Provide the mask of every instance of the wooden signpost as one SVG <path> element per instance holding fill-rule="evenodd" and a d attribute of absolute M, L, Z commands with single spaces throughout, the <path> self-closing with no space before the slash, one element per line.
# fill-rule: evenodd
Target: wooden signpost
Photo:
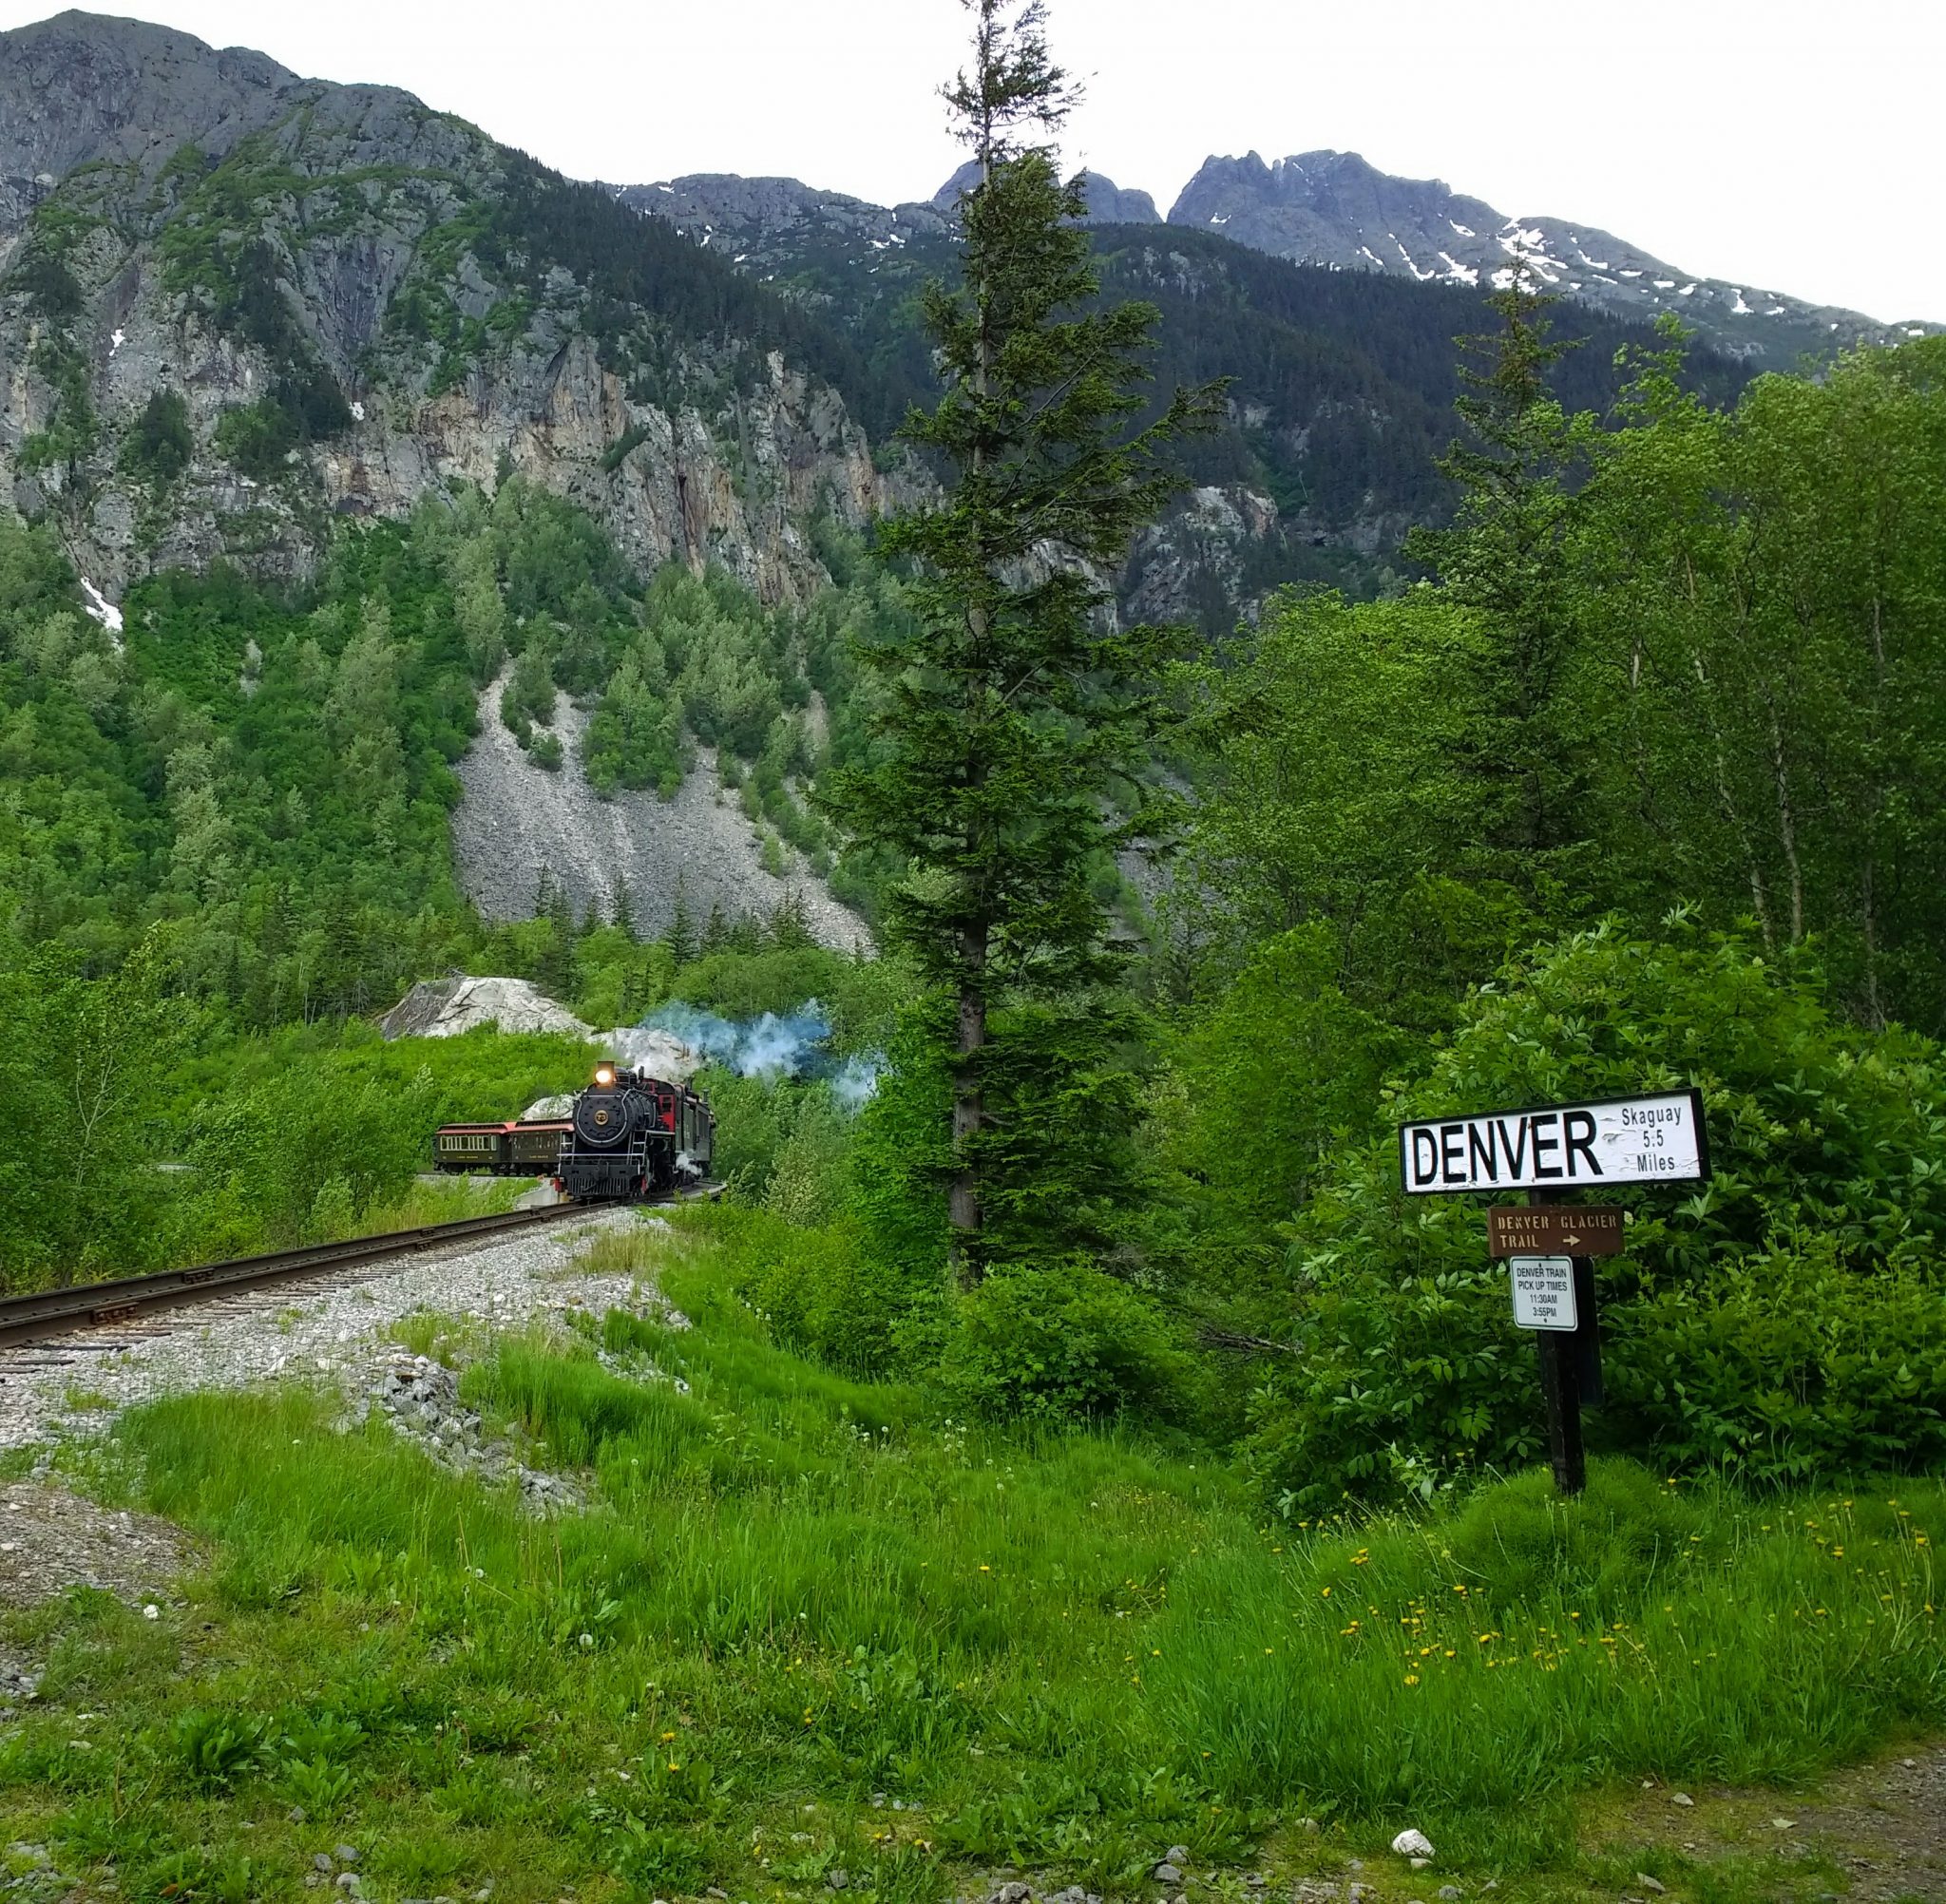
<path fill-rule="evenodd" d="M 1623 1251 L 1625 1213 L 1614 1206 L 1572 1206 L 1561 1199 L 1584 1188 L 1628 1183 L 1696 1181 L 1709 1175 L 1701 1094 L 1688 1091 L 1579 1105 L 1541 1107 L 1407 1123 L 1399 1133 L 1402 1179 L 1408 1195 L 1526 1190 L 1526 1205 L 1496 1205 L 1487 1210 L 1489 1256 L 1508 1263 L 1516 1325 L 1536 1333 L 1554 1475 L 1558 1492 L 1576 1495 L 1586 1484 L 1580 1405 L 1599 1405 L 1603 1398 L 1593 1258 Z"/>

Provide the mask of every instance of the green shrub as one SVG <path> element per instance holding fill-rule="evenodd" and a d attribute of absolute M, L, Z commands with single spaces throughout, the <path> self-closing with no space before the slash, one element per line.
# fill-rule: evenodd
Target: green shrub
<path fill-rule="evenodd" d="M 81 287 L 63 257 L 43 243 L 33 243 L 9 275 L 4 287 L 9 294 L 26 295 L 46 317 L 58 321 L 79 315 L 84 301 Z"/>
<path fill-rule="evenodd" d="M 841 954 L 809 944 L 792 949 L 756 953 L 713 953 L 682 967 L 676 979 L 676 995 L 691 1003 L 732 1019 L 753 1019 L 766 1012 L 787 1014 L 815 998 L 828 1002 L 849 978 L 853 962 Z"/>
<path fill-rule="evenodd" d="M 153 392 L 125 441 L 122 455 L 123 465 L 129 472 L 166 484 L 180 477 L 188 467 L 194 456 L 195 443 L 185 401 L 175 390 L 161 389 Z"/>
<path fill-rule="evenodd" d="M 869 1253 L 854 1225 L 841 1221 L 815 1228 L 788 1220 L 772 1210 L 727 1204 L 688 1217 L 722 1246 L 731 1286 L 782 1345 L 849 1374 L 884 1377 L 911 1371 L 910 1346 L 939 1304 L 943 1293 L 935 1281 Z"/>
<path fill-rule="evenodd" d="M 1212 1006 L 1176 1027 L 1165 1047 L 1169 1069 L 1148 1101 L 1145 1132 L 1170 1174 L 1170 1191 L 1151 1211 L 1147 1254 L 1171 1265 L 1192 1300 L 1221 1311 L 1229 1325 L 1254 1335 L 1281 1327 L 1280 1224 L 1306 1202 L 1320 1173 L 1347 1140 L 1370 1134 L 1385 1076 L 1407 1053 L 1407 1038 L 1349 1000 L 1341 988 L 1343 951 L 1335 931 L 1314 923 L 1259 943 L 1234 981 Z"/>
<path fill-rule="evenodd" d="M 1933 1458 L 1946 1396 L 1937 1247 L 1946 1231 L 1946 1078 L 1936 1048 L 1903 1032 L 1857 1034 L 1833 1020 L 1811 973 L 1779 968 L 1734 941 L 1701 942 L 1678 930 L 1671 942 L 1652 945 L 1600 929 L 1543 946 L 1469 1001 L 1451 1047 L 1389 1107 L 1399 1118 L 1697 1086 L 1704 1095 L 1715 1176 L 1705 1186 L 1632 1186 L 1611 1193 L 1631 1215 L 1627 1254 L 1598 1261 L 1611 1405 L 1589 1421 L 1592 1441 L 1669 1461 L 1718 1461 L 1760 1481 Z M 1291 1232 L 1288 1290 L 1301 1354 L 1279 1365 L 1254 1400 L 1249 1449 L 1262 1481 L 1289 1506 L 1436 1486 L 1467 1467 L 1524 1463 L 1541 1445 L 1533 1351 L 1510 1324 L 1504 1275 L 1487 1262 L 1482 1197 L 1404 1197 L 1391 1136 L 1345 1149 Z"/>
<path fill-rule="evenodd" d="M 315 365 L 301 365 L 277 381 L 267 395 L 257 402 L 225 409 L 215 431 L 215 447 L 244 473 L 262 483 L 277 477 L 295 448 L 332 437 L 349 428 L 353 418 L 342 391 L 330 372 Z"/>
<path fill-rule="evenodd" d="M 1743 1260 L 1701 1288 L 1685 1285 L 1655 1289 L 1606 1316 L 1605 1367 L 1612 1399 L 1604 1434 L 1680 1465 L 1708 1464 L 1765 1478 L 1808 1477 L 1859 1466 L 1935 1471 L 1946 1457 L 1946 1308 L 1936 1273 L 1910 1260 L 1888 1267 L 1861 1290 L 1859 1276 L 1840 1263 L 1838 1239 L 1823 1233 Z"/>
<path fill-rule="evenodd" d="M 274 480 L 283 468 L 287 455 L 297 447 L 300 438 L 292 413 L 270 396 L 253 404 L 230 407 L 219 418 L 214 435 L 214 447 L 242 473 L 260 483 Z"/>
<path fill-rule="evenodd" d="M 1188 1369 L 1161 1309 L 1154 1301 L 1082 1259 L 995 1270 L 958 1303 L 941 1365 L 946 1383 L 967 1407 L 991 1416 L 1106 1416 L 1126 1410 L 1152 1418 L 1178 1412 Z"/>
<path fill-rule="evenodd" d="M 438 1122 L 438 1094 L 429 1071 L 399 1081 L 362 1076 L 344 1063 L 328 1063 L 265 1081 L 198 1107 L 190 1131 L 191 1190 L 176 1217 L 183 1228 L 184 1250 L 238 1254 L 268 1243 L 296 1242 L 305 1235 L 343 1234 L 374 1204 L 403 1194 L 425 1165 L 431 1133 Z"/>

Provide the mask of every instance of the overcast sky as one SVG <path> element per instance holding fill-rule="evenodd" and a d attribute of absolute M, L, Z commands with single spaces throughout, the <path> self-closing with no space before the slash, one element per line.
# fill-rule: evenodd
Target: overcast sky
<path fill-rule="evenodd" d="M 1154 195 L 1162 212 L 1207 154 L 1258 151 L 1267 159 L 1326 146 L 1359 151 L 1383 170 L 1440 179 L 1512 214 L 1557 216 L 1621 235 L 1686 271 L 1855 308 L 1882 319 L 1946 319 L 1946 243 L 1940 242 L 1938 125 L 1946 115 L 1946 0 L 1051 0 L 1055 53 L 1088 83 L 1088 102 L 1069 128 L 1069 159 Z M 944 136 L 935 86 L 960 61 L 963 20 L 953 0 L 148 0 L 142 12 L 219 45 L 250 45 L 306 75 L 398 85 L 574 175 L 632 183 L 696 170 L 782 173 L 883 202 L 930 196 L 961 156 Z M 0 25 L 19 25 L 52 10 L 0 0 Z"/>

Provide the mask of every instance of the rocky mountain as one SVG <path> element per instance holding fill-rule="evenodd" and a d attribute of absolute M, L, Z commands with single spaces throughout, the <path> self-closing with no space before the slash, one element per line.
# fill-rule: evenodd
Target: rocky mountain
<path fill-rule="evenodd" d="M 306 573 L 338 516 L 395 515 L 455 477 L 489 485 L 516 470 L 585 506 L 644 570 L 673 556 L 720 562 L 772 601 L 809 593 L 824 574 L 801 529 L 818 508 L 862 524 L 883 502 L 866 429 L 884 422 L 874 384 L 844 339 L 665 226 L 640 221 L 598 188 L 573 183 L 401 91 L 305 81 L 255 52 L 219 50 L 167 29 L 72 12 L 0 36 L 0 484 L 29 517 L 53 516 L 88 578 L 112 600 L 134 575 L 226 556 L 271 576 Z"/>
<path fill-rule="evenodd" d="M 1136 546 L 1118 584 L 1124 612 L 1146 619 L 1190 619 L 1220 637 L 1276 585 L 1313 581 L 1362 590 L 1384 583 L 1410 524 L 1440 514 L 1449 500 L 1434 464 L 1457 429 L 1454 337 L 1491 327 L 1478 284 L 1310 268 L 1261 253 L 1217 233 L 1160 224 L 1144 194 L 1145 216 L 1119 223 L 1090 219 L 1099 272 L 1109 295 L 1148 298 L 1162 312 L 1154 368 L 1157 387 L 1231 378 L 1229 421 L 1214 436 L 1188 446 L 1184 456 L 1195 487 Z M 619 202 L 677 228 L 845 334 L 888 397 L 921 402 L 931 383 L 927 347 L 914 321 L 920 286 L 956 268 L 950 208 L 966 181 L 960 173 L 929 202 L 883 207 L 791 181 L 700 174 L 646 186 L 611 188 Z M 1571 301 L 1556 315 L 1560 333 L 1588 347 L 1571 352 L 1556 375 L 1565 401 L 1601 409 L 1617 388 L 1616 351 L 1650 341 L 1647 329 Z M 1748 369 L 1706 348 L 1691 353 L 1694 378 L 1715 396 L 1733 396 Z M 1105 183 L 1092 203 L 1119 206 L 1131 197 Z"/>
<path fill-rule="evenodd" d="M 1274 257 L 1423 281 L 1503 288 L 1522 270 L 1530 283 L 1620 316 L 1648 320 L 1671 311 L 1714 347 L 1771 369 L 1789 369 L 1804 356 L 1821 358 L 1860 344 L 1886 345 L 1936 331 L 1935 323 L 1882 324 L 1854 312 L 1816 305 L 1771 289 L 1728 283 L 1678 269 L 1608 232 L 1555 217 L 1506 217 L 1481 200 L 1456 193 L 1442 181 L 1402 179 L 1378 170 L 1357 154 L 1321 149 L 1268 163 L 1258 156 L 1209 158 L 1167 215 L 1170 225 L 1210 231 Z"/>
<path fill-rule="evenodd" d="M 1112 180 L 1091 171 L 1085 174 L 1083 186 L 1087 208 L 1083 222 L 1091 224 L 1118 223 L 1159 223 L 1162 218 L 1152 196 L 1145 191 L 1118 188 Z M 980 179 L 978 162 L 968 162 L 958 168 L 934 196 L 930 203 L 941 212 L 951 213 L 961 197 L 975 188 Z"/>

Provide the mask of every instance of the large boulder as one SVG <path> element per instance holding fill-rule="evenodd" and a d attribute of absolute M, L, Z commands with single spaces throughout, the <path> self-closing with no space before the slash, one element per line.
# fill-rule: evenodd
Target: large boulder
<path fill-rule="evenodd" d="M 462 976 L 418 982 L 379 1022 L 384 1038 L 458 1036 L 490 1024 L 505 1033 L 563 1033 L 586 1038 L 593 1037 L 591 1028 L 527 981 L 508 978 Z"/>
<path fill-rule="evenodd" d="M 444 980 L 420 981 L 379 1021 L 385 1038 L 454 1037 L 490 1024 L 503 1033 L 563 1033 L 582 1038 L 617 1063 L 671 1081 L 687 1081 L 706 1061 L 706 1056 L 670 1030 L 639 1026 L 595 1030 L 525 980 L 455 975 Z M 523 1114 L 530 1119 L 564 1115 L 571 1099 L 565 1095 L 538 1101 Z"/>

